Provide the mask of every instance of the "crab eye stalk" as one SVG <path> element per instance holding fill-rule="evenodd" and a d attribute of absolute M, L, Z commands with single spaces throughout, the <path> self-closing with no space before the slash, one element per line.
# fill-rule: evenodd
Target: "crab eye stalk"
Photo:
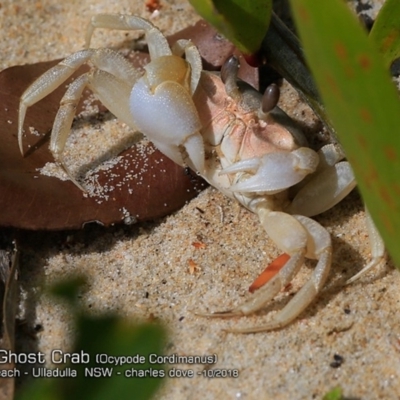
<path fill-rule="evenodd" d="M 239 66 L 239 59 L 235 56 L 230 56 L 224 63 L 221 68 L 221 79 L 225 86 L 226 91 L 228 95 L 234 99 L 239 99 L 241 96 L 241 94 L 237 84 L 237 78 Z"/>
<path fill-rule="evenodd" d="M 230 81 L 234 81 L 236 84 L 238 70 L 239 68 L 239 61 L 237 57 L 235 56 L 230 56 L 224 63 L 221 68 L 221 79 L 225 84 Z"/>

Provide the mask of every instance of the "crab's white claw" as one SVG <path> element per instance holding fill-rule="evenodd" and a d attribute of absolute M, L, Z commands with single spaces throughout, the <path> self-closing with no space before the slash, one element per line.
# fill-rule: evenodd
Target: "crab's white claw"
<path fill-rule="evenodd" d="M 197 111 L 188 90 L 178 83 L 171 81 L 162 82 L 152 91 L 144 76 L 133 87 L 130 98 L 130 108 L 136 127 L 143 133 L 168 157 L 180 165 L 188 165 L 203 174 L 204 170 L 204 143 L 200 133 L 201 125 Z"/>
<path fill-rule="evenodd" d="M 308 148 L 303 147 L 291 152 L 280 152 L 267 154 L 260 158 L 254 158 L 240 161 L 227 168 L 222 170 L 220 174 L 227 174 L 243 172 L 254 174 L 247 179 L 238 182 L 230 187 L 230 190 L 244 193 L 247 192 L 253 192 L 273 194 L 292 186 L 304 179 L 305 176 L 315 171 L 319 161 L 317 153 Z"/>

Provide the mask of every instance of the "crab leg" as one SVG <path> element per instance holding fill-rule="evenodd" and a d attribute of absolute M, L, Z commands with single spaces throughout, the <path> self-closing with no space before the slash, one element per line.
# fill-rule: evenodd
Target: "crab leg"
<path fill-rule="evenodd" d="M 280 212 L 274 212 L 261 208 L 257 211 L 261 222 L 268 234 L 282 250 L 289 254 L 291 258 L 279 272 L 247 302 L 229 311 L 206 315 L 219 317 L 245 315 L 251 314 L 261 309 L 287 284 L 291 281 L 303 264 L 304 257 L 318 259 L 317 265 L 311 277 L 290 302 L 274 316 L 271 322 L 265 325 L 257 327 L 240 329 L 232 329 L 231 332 L 248 333 L 266 331 L 280 328 L 290 323 L 313 301 L 322 288 L 328 276 L 331 262 L 331 240 L 327 231 L 316 222 L 306 217 L 300 216 L 293 216 Z"/>
<path fill-rule="evenodd" d="M 151 59 L 155 59 L 162 56 L 168 56 L 172 54 L 170 47 L 165 37 L 158 28 L 155 27 L 151 22 L 139 17 L 131 15 L 109 14 L 99 14 L 93 16 L 88 27 L 85 40 L 86 42 L 86 48 L 89 48 L 92 35 L 96 28 L 100 28 L 118 30 L 144 30 L 149 49 Z"/>
<path fill-rule="evenodd" d="M 297 273 L 303 263 L 305 250 L 301 249 L 294 253 L 285 265 L 267 284 L 258 290 L 256 294 L 251 297 L 248 301 L 233 309 L 224 311 L 219 311 L 211 313 L 201 313 L 197 315 L 208 317 L 232 317 L 252 314 L 266 306 L 281 289 L 291 282 L 291 281 Z"/>
<path fill-rule="evenodd" d="M 60 103 L 60 107 L 58 111 L 53 125 L 49 148 L 57 164 L 61 166 L 67 174 L 71 181 L 84 192 L 86 191 L 82 185 L 74 178 L 66 164 L 65 164 L 62 156 L 66 141 L 70 132 L 72 123 L 78 103 L 84 89 L 88 83 L 88 74 L 84 74 L 75 80 L 69 87 L 67 91 L 64 95 Z"/>
<path fill-rule="evenodd" d="M 62 156 L 75 114 L 81 96 L 84 89 L 88 87 L 95 93 L 105 106 L 121 120 L 130 126 L 134 126 L 130 112 L 128 99 L 129 99 L 130 90 L 123 82 L 107 72 L 99 70 L 96 70 L 82 75 L 72 82 L 63 97 L 53 125 L 50 141 L 50 150 L 56 162 L 65 170 L 71 181 L 83 191 L 85 190 L 72 175 L 69 169 L 65 164 Z M 109 88 L 112 88 L 111 95 L 109 93 Z"/>
<path fill-rule="evenodd" d="M 324 146 L 318 151 L 318 154 L 320 158 L 320 162 L 318 166 L 318 170 L 321 170 L 329 166 L 332 166 L 343 160 L 345 157 L 345 155 L 340 145 L 330 144 L 328 144 Z"/>
<path fill-rule="evenodd" d="M 185 53 L 186 61 L 191 65 L 191 95 L 196 90 L 200 77 L 202 69 L 202 61 L 198 50 L 196 46 L 188 40 L 178 40 L 171 50 L 166 39 L 159 29 L 150 22 L 137 16 L 122 15 L 116 14 L 100 14 L 92 17 L 86 34 L 85 47 L 89 48 L 91 39 L 95 29 L 100 28 L 118 30 L 144 30 L 149 50 L 150 58 L 154 60 L 161 57 L 175 54 L 180 57 Z"/>
<path fill-rule="evenodd" d="M 80 76 L 71 84 L 61 100 L 59 109 L 54 122 L 50 142 L 50 149 L 56 162 L 61 165 L 73 183 L 83 190 L 83 188 L 72 175 L 63 161 L 62 156 L 65 145 L 80 98 L 85 87 L 89 87 L 106 107 L 121 120 L 133 127 L 135 126 L 129 109 L 129 97 L 131 88 L 141 74 L 135 70 L 128 61 L 114 51 L 106 49 L 87 49 L 74 54 L 61 62 L 48 71 L 32 84 L 24 93 L 21 98 L 19 117 L 18 140 L 22 153 L 22 130 L 27 108 L 39 101 L 69 78 L 82 64 L 89 61 L 97 68 Z"/>
<path fill-rule="evenodd" d="M 370 243 L 372 260 L 360 271 L 350 279 L 346 281 L 346 285 L 352 283 L 358 279 L 368 271 L 379 264 L 384 258 L 385 252 L 385 248 L 384 243 L 377 229 L 367 208 L 365 208 L 366 220 L 367 229 L 369 237 Z"/>
<path fill-rule="evenodd" d="M 21 154 L 23 154 L 22 137 L 23 133 L 22 131 L 27 109 L 34 104 L 38 102 L 57 88 L 66 80 L 82 65 L 89 60 L 93 54 L 94 50 L 84 50 L 73 54 L 65 59 L 42 75 L 27 88 L 21 97 L 19 110 L 18 131 L 18 141 Z"/>
<path fill-rule="evenodd" d="M 193 95 L 199 83 L 202 72 L 202 62 L 201 57 L 197 48 L 190 40 L 181 39 L 176 42 L 172 48 L 172 53 L 180 57 L 182 57 L 185 53 L 185 59 L 190 65 L 191 78 L 190 87 L 190 93 Z"/>
<path fill-rule="evenodd" d="M 266 230 L 271 239 L 286 253 L 290 255 L 290 258 L 283 268 L 263 287 L 256 292 L 248 301 L 232 310 L 228 311 L 213 313 L 206 316 L 234 316 L 251 314 L 262 308 L 285 286 L 289 283 L 297 273 L 303 263 L 306 251 L 308 236 L 306 231 L 303 227 L 300 222 L 290 215 L 282 212 L 271 211 L 260 207 L 258 210 L 260 221 Z"/>
<path fill-rule="evenodd" d="M 290 214 L 299 214 L 308 216 L 312 216 L 320 214 L 336 205 L 354 189 L 356 182 L 349 162 L 340 162 L 335 165 L 324 169 L 310 179 L 296 195 L 287 210 Z"/>
<path fill-rule="evenodd" d="M 333 207 L 349 194 L 356 185 L 356 181 L 351 167 L 349 163 L 345 161 L 338 162 L 344 158 L 344 152 L 338 147 L 331 144 L 323 147 L 318 153 L 320 157 L 320 162 L 314 175 L 309 176 L 305 183 L 301 182 L 299 190 L 289 206 L 286 210 L 293 214 L 299 214 L 307 216 L 312 216 L 317 215 Z M 385 249 L 383 241 L 366 207 L 366 223 L 370 241 L 372 260 L 359 272 L 345 283 L 348 284 L 354 282 L 366 272 L 380 263 L 384 257 Z"/>
<path fill-rule="evenodd" d="M 40 77 L 27 88 L 21 97 L 19 112 L 18 131 L 18 140 L 21 153 L 23 153 L 22 140 L 22 131 L 26 113 L 28 108 L 42 99 L 57 88 L 65 81 L 83 64 L 90 61 L 100 70 L 109 72 L 109 78 L 103 78 L 104 85 L 99 84 L 100 79 L 96 78 L 96 84 L 92 83 L 91 88 L 95 90 L 95 86 L 99 86 L 99 96 L 101 93 L 101 86 L 106 86 L 110 90 L 110 83 L 118 85 L 115 90 L 105 91 L 100 100 L 118 117 L 128 124 L 132 124 L 128 103 L 129 93 L 121 99 L 119 95 L 122 87 L 124 91 L 131 88 L 140 75 L 132 66 L 132 65 L 116 52 L 108 49 L 88 49 L 77 52 L 68 57 L 52 68 Z M 124 111 L 122 116 L 118 111 L 122 102 L 124 102 Z M 110 96 L 114 99 L 119 100 L 116 107 L 114 102 L 109 100 Z M 76 88 L 70 90 L 69 97 L 74 90 L 78 93 L 83 93 Z M 115 75 L 117 78 L 110 78 L 110 74 Z"/>

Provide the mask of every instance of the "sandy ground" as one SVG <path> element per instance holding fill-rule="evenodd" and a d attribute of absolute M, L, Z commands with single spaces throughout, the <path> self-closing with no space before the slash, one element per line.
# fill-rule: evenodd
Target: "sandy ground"
<path fill-rule="evenodd" d="M 266 265 L 280 253 L 266 236 L 255 217 L 211 188 L 205 191 L 174 215 L 144 225 L 92 231 L 37 235 L 22 260 L 22 281 L 32 301 L 29 308 L 30 318 L 45 328 L 38 335 L 38 348 L 47 353 L 53 349 L 68 349 L 71 334 L 65 309 L 39 294 L 41 286 L 78 271 L 89 276 L 89 288 L 82 300 L 86 307 L 96 311 L 114 310 L 129 318 L 146 318 L 151 314 L 167 323 L 170 331 L 169 353 L 184 355 L 218 354 L 216 369 L 239 370 L 239 378 L 209 379 L 202 377 L 168 380 L 159 395 L 160 399 L 301 399 L 320 398 L 333 386 L 342 385 L 346 397 L 357 399 L 398 399 L 400 387 L 399 273 L 389 260 L 354 284 L 344 287 L 344 282 L 358 271 L 369 261 L 370 254 L 362 204 L 358 194 L 354 192 L 338 206 L 316 218 L 331 233 L 334 251 L 332 271 L 327 285 L 316 302 L 288 327 L 274 332 L 245 335 L 226 333 L 223 328 L 261 325 L 290 299 L 309 275 L 313 264 L 307 264 L 288 290 L 280 294 L 267 310 L 272 312 L 244 318 L 222 319 L 208 319 L 197 317 L 194 312 L 228 309 L 249 297 L 248 286 Z M 122 0 L 115 6 L 104 0 L 55 1 L 5 0 L 0 3 L 0 26 L 2 37 L 0 44 L 1 69 L 14 65 L 61 58 L 82 48 L 86 23 L 93 14 L 111 12 L 134 13 L 150 19 L 142 1 Z M 151 20 L 166 33 L 170 33 L 198 19 L 186 1 L 163 1 L 160 13 Z M 93 45 L 117 45 L 133 39 L 136 34 L 97 32 Z M 205 249 L 194 248 L 192 242 L 204 242 Z M 190 259 L 199 267 L 190 270 Z M 203 367 L 195 364 L 195 372 Z"/>

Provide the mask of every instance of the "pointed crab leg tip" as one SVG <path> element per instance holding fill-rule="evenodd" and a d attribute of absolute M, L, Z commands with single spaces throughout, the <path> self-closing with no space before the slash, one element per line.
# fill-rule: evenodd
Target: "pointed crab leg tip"
<path fill-rule="evenodd" d="M 84 194 L 88 194 L 88 190 L 81 184 L 75 179 L 70 176 L 69 177 L 69 178 L 73 184 L 79 188 Z"/>
<path fill-rule="evenodd" d="M 345 282 L 345 285 L 347 285 L 355 282 L 356 281 L 366 273 L 376 266 L 381 262 L 383 258 L 376 258 L 378 259 L 374 259 L 366 266 L 360 271 L 352 277 Z"/>
<path fill-rule="evenodd" d="M 363 269 L 355 275 L 353 276 L 344 283 L 345 287 L 346 286 L 355 282 L 360 279 L 360 278 L 366 271 Z"/>
<path fill-rule="evenodd" d="M 247 328 L 239 329 L 241 328 L 236 329 L 224 328 L 223 331 L 227 333 L 240 334 L 249 334 L 256 333 L 250 329 L 252 328 L 246 329 Z"/>
<path fill-rule="evenodd" d="M 22 156 L 23 157 L 24 157 L 23 140 L 22 135 L 23 137 L 22 129 L 19 129 L 18 132 L 18 144 L 20 152 Z"/>
<path fill-rule="evenodd" d="M 242 315 L 242 313 L 232 310 L 227 310 L 225 311 L 219 311 L 211 313 L 197 313 L 196 311 L 195 315 L 197 316 L 209 318 L 224 318 L 240 316 Z"/>
<path fill-rule="evenodd" d="M 19 143 L 19 149 L 22 157 L 26 157 L 25 156 L 22 143 Z"/>
<path fill-rule="evenodd" d="M 23 157 L 24 157 L 23 143 L 23 129 L 26 113 L 27 108 L 21 100 L 20 107 L 19 105 L 18 120 L 18 143 L 20 152 Z"/>
<path fill-rule="evenodd" d="M 76 187 L 80 189 L 83 193 L 88 194 L 88 190 L 74 178 L 67 166 L 65 165 L 63 161 L 59 160 L 56 160 L 56 162 L 64 171 L 67 175 L 69 179 Z"/>
<path fill-rule="evenodd" d="M 237 334 L 253 334 L 262 332 L 266 332 L 279 328 L 270 327 L 266 325 L 266 326 L 255 327 L 245 328 L 240 328 L 234 329 L 236 328 L 230 329 L 231 328 L 224 329 L 225 332 Z"/>
<path fill-rule="evenodd" d="M 88 190 L 83 186 L 75 179 L 73 177 L 69 176 L 70 181 L 79 189 L 85 194 L 88 194 Z"/>

